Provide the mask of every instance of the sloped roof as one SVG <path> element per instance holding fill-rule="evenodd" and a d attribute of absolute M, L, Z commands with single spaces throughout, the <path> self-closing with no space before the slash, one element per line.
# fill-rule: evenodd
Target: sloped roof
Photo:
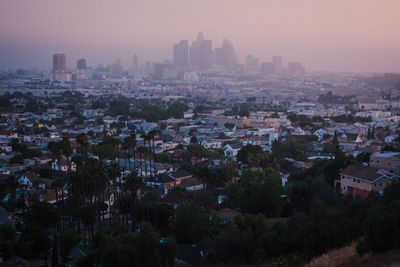
<path fill-rule="evenodd" d="M 148 182 L 159 183 L 163 183 L 161 184 L 175 182 L 176 180 L 174 178 L 167 174 L 163 173 L 164 174 L 160 174 L 155 177 L 149 178 Z"/>
<path fill-rule="evenodd" d="M 193 176 L 190 173 L 184 170 L 178 170 L 173 172 L 172 171 L 171 176 L 176 179 L 184 177 Z"/>
<path fill-rule="evenodd" d="M 224 209 L 216 210 L 211 210 L 210 212 L 215 215 L 219 217 L 219 218 L 226 219 L 232 219 L 238 215 L 240 213 L 236 211 L 229 208 L 222 208 Z"/>
<path fill-rule="evenodd" d="M 362 179 L 371 182 L 382 176 L 382 175 L 378 173 L 379 169 L 377 168 L 371 167 L 367 167 L 355 165 L 350 165 L 344 169 L 341 173 L 344 175 L 346 175 Z"/>
<path fill-rule="evenodd" d="M 187 192 L 183 192 L 178 190 L 173 190 L 170 192 L 159 201 L 164 202 L 172 204 L 177 204 L 184 201 L 186 198 L 188 193 Z"/>
<path fill-rule="evenodd" d="M 190 187 L 204 184 L 196 178 L 192 177 L 193 178 L 190 178 L 183 180 L 181 184 L 178 186 L 186 187 Z"/>

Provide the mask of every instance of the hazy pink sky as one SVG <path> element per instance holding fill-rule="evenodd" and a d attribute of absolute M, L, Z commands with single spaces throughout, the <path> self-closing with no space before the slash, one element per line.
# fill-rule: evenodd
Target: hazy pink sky
<path fill-rule="evenodd" d="M 86 57 L 89 65 L 113 63 L 118 57 L 126 67 L 130 63 L 133 54 L 138 54 L 139 60 L 160 61 L 172 58 L 172 44 L 182 39 L 195 40 L 198 31 L 203 31 L 206 38 L 213 39 L 213 47 L 220 46 L 223 39 L 229 39 L 233 42 L 240 61 L 248 54 L 254 54 L 264 61 L 269 61 L 272 55 L 278 54 L 283 56 L 285 65 L 288 61 L 301 61 L 308 69 L 316 70 L 371 71 L 387 71 L 400 72 L 400 0 L 139 0 L 0 0 L 0 67 L 50 67 L 52 54 L 57 52 L 67 53 L 67 66 L 74 67 L 77 58 Z"/>

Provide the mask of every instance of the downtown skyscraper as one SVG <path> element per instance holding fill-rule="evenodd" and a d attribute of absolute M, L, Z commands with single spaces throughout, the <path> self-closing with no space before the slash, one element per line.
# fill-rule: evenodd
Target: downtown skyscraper
<path fill-rule="evenodd" d="M 52 59 L 53 65 L 53 71 L 56 72 L 65 72 L 66 70 L 66 55 L 64 54 L 54 54 L 53 57 L 53 61 Z"/>
<path fill-rule="evenodd" d="M 206 70 L 211 66 L 213 53 L 212 48 L 212 41 L 210 40 L 205 40 L 202 32 L 199 32 L 198 36 L 196 40 L 192 42 L 192 46 L 190 48 L 190 65 L 192 65 L 196 66 L 201 70 Z"/>
<path fill-rule="evenodd" d="M 174 45 L 173 54 L 173 63 L 175 67 L 184 67 L 188 66 L 189 62 L 189 44 L 188 40 L 181 40 L 180 43 Z"/>
<path fill-rule="evenodd" d="M 231 41 L 225 39 L 221 47 L 215 49 L 215 58 L 216 64 L 221 65 L 225 68 L 226 71 L 232 71 L 235 69 L 236 65 L 236 58 L 235 51 L 233 45 Z"/>

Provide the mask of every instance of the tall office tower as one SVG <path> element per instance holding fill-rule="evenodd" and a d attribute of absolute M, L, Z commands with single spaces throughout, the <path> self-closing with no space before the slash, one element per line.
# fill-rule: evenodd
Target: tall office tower
<path fill-rule="evenodd" d="M 66 70 L 66 55 L 64 54 L 54 54 L 53 57 L 53 71 L 56 72 L 65 72 Z"/>
<path fill-rule="evenodd" d="M 114 78 L 119 78 L 123 77 L 123 68 L 121 62 L 121 60 L 117 59 L 116 62 L 117 63 L 111 64 L 108 66 L 108 71 L 110 75 Z"/>
<path fill-rule="evenodd" d="M 228 71 L 232 71 L 235 69 L 236 65 L 236 57 L 233 45 L 229 40 L 224 40 L 221 48 L 216 48 L 215 51 L 215 59 L 217 64 L 224 66 L 224 68 Z"/>
<path fill-rule="evenodd" d="M 136 54 L 133 56 L 132 65 L 132 73 L 134 73 L 134 74 L 139 72 L 139 64 L 137 55 Z"/>
<path fill-rule="evenodd" d="M 180 43 L 176 44 L 174 44 L 173 55 L 173 63 L 175 67 L 185 67 L 188 65 L 189 55 L 189 49 L 188 40 L 181 40 Z"/>
<path fill-rule="evenodd" d="M 82 58 L 81 60 L 80 58 L 77 62 L 77 69 L 80 70 L 85 70 L 87 68 L 86 59 Z"/>
<path fill-rule="evenodd" d="M 259 62 L 258 58 L 257 58 L 252 55 L 246 55 L 245 61 L 245 65 L 246 71 L 258 71 L 259 69 Z"/>
<path fill-rule="evenodd" d="M 281 73 L 282 71 L 282 57 L 280 56 L 273 56 L 273 59 L 272 59 L 274 66 L 274 73 L 277 74 Z"/>
<path fill-rule="evenodd" d="M 210 40 L 205 40 L 202 32 L 201 31 L 198 35 L 197 40 L 196 40 L 192 42 L 192 46 L 190 48 L 190 64 L 193 65 L 197 66 L 201 70 L 206 70 L 210 67 L 212 60 L 212 41 Z"/>
<path fill-rule="evenodd" d="M 261 64 L 260 68 L 260 72 L 265 75 L 267 74 L 271 74 L 274 73 L 274 63 L 272 62 L 265 62 Z"/>
<path fill-rule="evenodd" d="M 305 75 L 305 69 L 300 62 L 289 62 L 288 65 L 288 72 L 289 76 L 296 78 L 297 78 L 301 77 Z"/>

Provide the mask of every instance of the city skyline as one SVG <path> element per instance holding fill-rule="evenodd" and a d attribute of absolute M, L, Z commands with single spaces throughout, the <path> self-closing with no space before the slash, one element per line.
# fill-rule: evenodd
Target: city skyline
<path fill-rule="evenodd" d="M 397 13 L 400 7 L 400 2 L 394 0 L 380 1 L 369 0 L 361 2 L 353 0 L 347 1 L 341 0 L 333 2 L 306 0 L 296 3 L 287 3 L 280 1 L 256 1 L 250 5 L 245 1 L 181 1 L 177 0 L 157 1 L 120 1 L 119 5 L 105 1 L 87 1 L 78 5 L 76 1 L 60 2 L 42 0 L 38 2 L 4 0 L 0 5 L 0 68 L 34 67 L 50 69 L 51 61 L 47 59 L 54 53 L 63 53 L 69 56 L 67 67 L 72 68 L 80 57 L 86 58 L 89 65 L 106 64 L 121 59 L 124 66 L 130 66 L 133 54 L 137 54 L 141 61 L 160 62 L 173 59 L 171 53 L 174 44 L 184 39 L 192 41 L 196 39 L 197 32 L 204 32 L 213 42 L 214 47 L 220 46 L 226 38 L 235 45 L 235 51 L 239 62 L 244 62 L 246 55 L 253 54 L 263 62 L 270 59 L 274 55 L 282 55 L 287 61 L 300 61 L 311 70 L 370 72 L 400 72 L 400 35 L 396 25 L 400 25 L 400 19 Z"/>

